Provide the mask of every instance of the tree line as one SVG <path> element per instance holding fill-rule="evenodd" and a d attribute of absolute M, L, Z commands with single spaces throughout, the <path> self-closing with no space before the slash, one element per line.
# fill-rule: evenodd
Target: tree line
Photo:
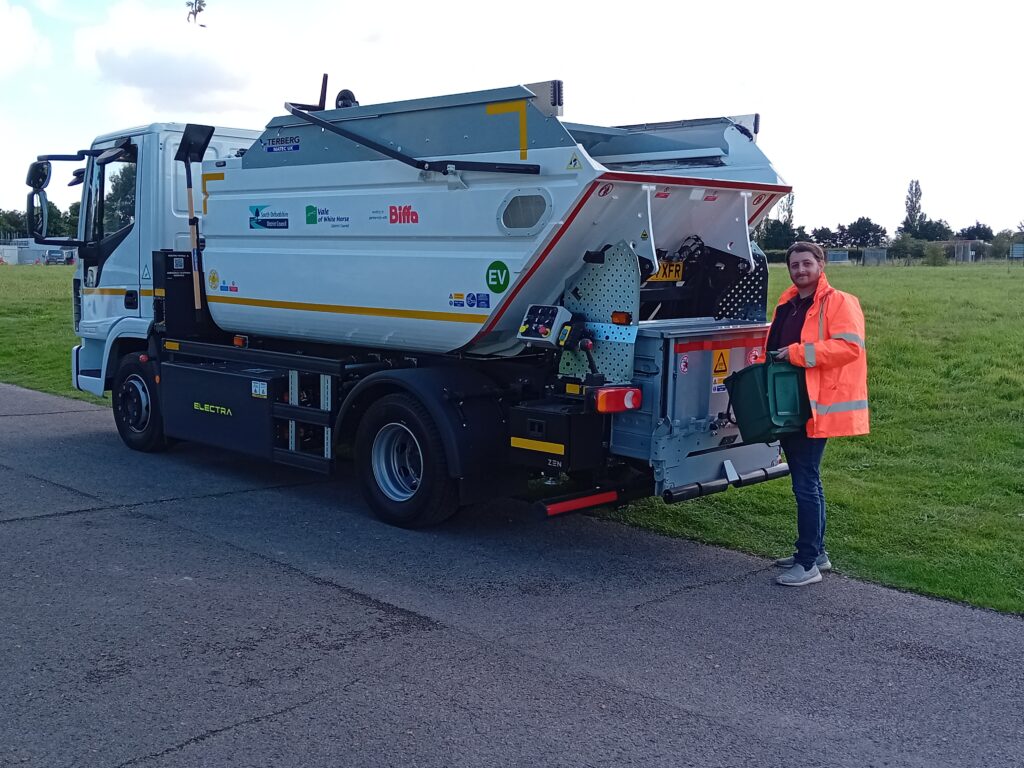
<path fill-rule="evenodd" d="M 923 212 L 921 204 L 922 194 L 919 180 L 912 180 L 909 185 L 906 200 L 906 214 L 894 237 L 889 237 L 886 228 L 873 222 L 869 217 L 861 217 L 848 224 L 838 224 L 835 229 L 824 227 L 812 229 L 809 234 L 804 226 L 795 226 L 793 219 L 794 194 L 790 194 L 780 203 L 776 218 L 765 219 L 755 228 L 753 239 L 766 251 L 784 250 L 795 241 L 808 241 L 817 243 L 826 248 L 857 249 L 876 247 L 889 247 L 890 256 L 897 259 L 936 258 L 935 248 L 929 249 L 929 244 L 955 240 L 982 241 L 981 255 L 992 258 L 1004 258 L 1009 254 L 1010 244 L 1024 242 L 1024 220 L 1018 225 L 1017 231 L 1006 229 L 997 233 L 989 226 L 978 221 L 955 232 L 944 219 L 932 219 Z"/>
<path fill-rule="evenodd" d="M 67 212 L 62 212 L 53 202 L 48 201 L 48 212 L 47 235 L 54 237 L 75 237 L 77 233 L 80 207 L 80 202 L 72 202 Z M 29 237 L 25 211 L 0 209 L 0 239 Z"/>

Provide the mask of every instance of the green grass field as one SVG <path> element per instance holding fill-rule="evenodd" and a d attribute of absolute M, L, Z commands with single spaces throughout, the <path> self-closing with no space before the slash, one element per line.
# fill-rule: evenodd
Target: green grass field
<path fill-rule="evenodd" d="M 1024 301 L 1024 269 L 1003 266 L 829 268 L 831 283 L 860 297 L 867 321 L 872 435 L 829 441 L 823 475 L 829 507 L 828 548 L 839 571 L 893 586 L 1007 611 L 1024 611 Z M 89 398 L 70 389 L 69 354 L 72 344 L 69 267 L 0 267 L 0 380 L 66 396 Z M 764 555 L 789 554 L 795 534 L 795 506 L 787 481 L 778 481 L 670 506 L 653 499 L 608 515 L 625 523 Z M 770 292 L 773 300 L 789 282 L 783 269 L 773 267 Z"/>
<path fill-rule="evenodd" d="M 71 388 L 70 353 L 77 340 L 73 330 L 71 283 L 74 272 L 73 266 L 0 265 L 0 381 L 38 390 L 96 402 L 97 398 Z"/>

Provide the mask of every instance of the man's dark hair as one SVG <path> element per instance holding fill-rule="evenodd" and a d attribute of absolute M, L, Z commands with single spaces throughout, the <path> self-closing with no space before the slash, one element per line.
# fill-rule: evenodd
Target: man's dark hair
<path fill-rule="evenodd" d="M 795 253 L 810 253 L 820 264 L 824 266 L 826 259 L 823 249 L 816 243 L 800 241 L 792 244 L 786 251 L 786 262 L 788 267 L 790 256 Z"/>

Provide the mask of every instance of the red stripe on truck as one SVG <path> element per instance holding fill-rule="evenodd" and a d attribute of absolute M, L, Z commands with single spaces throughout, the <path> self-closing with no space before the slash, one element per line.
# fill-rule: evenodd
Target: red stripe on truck
<path fill-rule="evenodd" d="M 599 181 L 617 181 L 639 183 L 653 183 L 659 185 L 690 187 L 703 187 L 709 189 L 731 189 L 735 190 L 772 192 L 780 194 L 787 194 L 793 189 L 789 186 L 784 185 L 705 178 L 673 176 L 643 173 L 617 172 L 606 172 L 599 177 Z"/>
<path fill-rule="evenodd" d="M 763 211 L 771 205 L 775 199 L 775 195 L 769 195 L 763 204 L 752 214 L 748 220 L 748 224 L 752 224 L 760 215 Z"/>
<path fill-rule="evenodd" d="M 723 340 L 702 340 L 687 342 L 677 342 L 674 347 L 674 353 L 680 353 L 694 351 L 705 351 L 727 349 L 742 347 L 756 347 L 762 345 L 766 339 L 765 335 L 760 334 L 755 336 L 747 336 Z"/>

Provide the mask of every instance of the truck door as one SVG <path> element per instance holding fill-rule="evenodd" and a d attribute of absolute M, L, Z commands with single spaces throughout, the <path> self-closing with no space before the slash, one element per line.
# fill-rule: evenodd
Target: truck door
<path fill-rule="evenodd" d="M 140 204 L 139 163 L 141 159 L 141 147 L 132 139 L 110 142 L 109 149 L 122 146 L 123 150 L 107 163 L 102 157 L 91 159 L 86 173 L 87 185 L 83 210 L 84 223 L 82 234 L 87 244 L 80 249 L 84 284 L 82 292 L 82 323 L 110 324 L 120 317 L 140 315 L 140 239 L 137 221 Z M 94 148 L 109 148 L 102 144 Z"/>

